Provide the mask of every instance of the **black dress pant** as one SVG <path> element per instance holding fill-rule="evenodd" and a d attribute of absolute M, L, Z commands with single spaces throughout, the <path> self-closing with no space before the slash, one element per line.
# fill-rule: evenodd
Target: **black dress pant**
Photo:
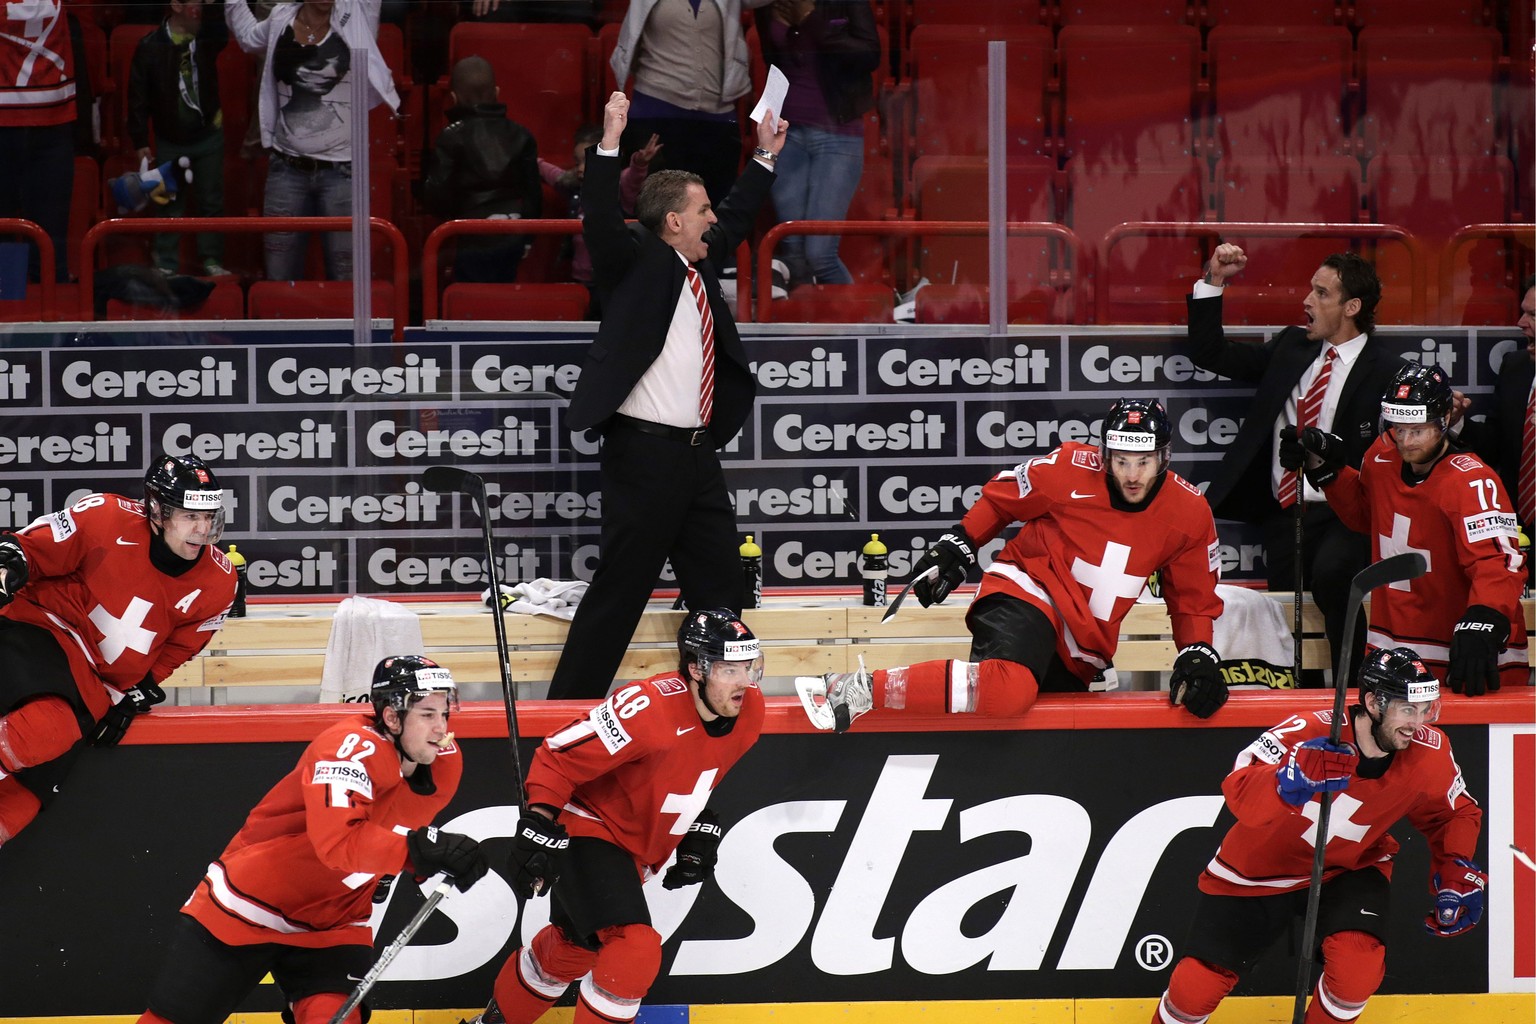
<path fill-rule="evenodd" d="M 1337 664 L 1343 638 L 1349 588 L 1352 578 L 1370 562 L 1370 543 L 1367 537 L 1348 529 L 1324 502 L 1308 502 L 1303 519 L 1303 583 L 1323 617 L 1333 665 Z M 1263 524 L 1263 537 L 1270 590 L 1295 590 L 1295 507 L 1270 516 Z M 1363 656 L 1366 618 L 1362 612 L 1357 620 L 1348 675 L 1349 685 L 1354 685 Z M 1303 672 L 1300 685 L 1323 686 L 1321 672 Z"/>
<path fill-rule="evenodd" d="M 722 467 L 712 442 L 696 445 L 666 437 L 657 437 L 617 423 L 607 430 L 600 458 L 603 511 L 598 563 L 591 585 L 579 603 L 549 691 L 549 699 L 601 698 L 606 695 L 666 561 L 670 557 L 686 606 L 692 609 L 725 608 L 740 614 L 743 590 L 735 514 L 726 489 Z"/>

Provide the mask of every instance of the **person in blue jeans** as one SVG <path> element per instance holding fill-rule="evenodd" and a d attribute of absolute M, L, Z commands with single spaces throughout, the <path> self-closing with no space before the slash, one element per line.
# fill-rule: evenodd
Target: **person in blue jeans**
<path fill-rule="evenodd" d="M 765 61 L 778 66 L 790 83 L 782 114 L 796 126 L 777 162 L 772 197 L 779 221 L 844 219 L 862 175 L 864 139 L 863 117 L 874 104 L 872 76 L 881 58 L 879 38 L 869 0 L 778 0 L 754 12 Z M 793 235 L 786 237 L 779 252 L 789 268 L 791 287 L 804 283 L 849 284 L 854 279 L 838 255 L 839 236 Z"/>
<path fill-rule="evenodd" d="M 351 124 L 353 117 L 366 117 L 368 112 L 352 110 L 350 76 L 354 71 L 367 75 L 369 108 L 384 102 L 397 109 L 399 102 L 390 71 L 376 45 L 381 0 L 305 0 L 301 3 L 277 5 L 265 21 L 257 21 L 246 0 L 228 0 L 228 27 L 243 51 L 265 55 L 258 104 L 262 141 L 270 155 L 263 210 L 264 216 L 351 216 L 352 173 Z M 296 232 L 272 232 L 265 235 L 265 269 L 268 280 L 293 281 L 303 276 L 307 236 Z M 331 280 L 349 280 L 352 275 L 352 238 L 349 231 L 324 234 L 326 273 Z M 350 56 L 355 48 L 367 52 L 366 67 L 353 69 Z"/>

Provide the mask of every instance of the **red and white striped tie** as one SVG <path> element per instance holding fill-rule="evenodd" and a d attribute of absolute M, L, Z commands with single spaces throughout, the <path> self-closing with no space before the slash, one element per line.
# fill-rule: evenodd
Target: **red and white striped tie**
<path fill-rule="evenodd" d="M 1324 357 L 1324 362 L 1298 407 L 1298 433 L 1309 427 L 1317 427 L 1337 350 L 1331 345 L 1327 345 Z M 1287 470 L 1283 475 L 1278 489 L 1278 499 L 1282 508 L 1291 508 L 1298 500 L 1299 473 Z"/>
<path fill-rule="evenodd" d="M 1521 461 L 1517 480 L 1518 492 L 1518 512 L 1522 521 L 1527 524 L 1536 523 L 1536 388 L 1533 389 L 1527 403 L 1522 438 Z"/>
<path fill-rule="evenodd" d="M 699 399 L 699 415 L 702 425 L 707 426 L 712 422 L 715 357 L 713 316 L 704 289 L 700 275 L 691 264 L 687 268 L 687 278 L 699 311 L 701 323 L 701 339 L 703 363 Z"/>

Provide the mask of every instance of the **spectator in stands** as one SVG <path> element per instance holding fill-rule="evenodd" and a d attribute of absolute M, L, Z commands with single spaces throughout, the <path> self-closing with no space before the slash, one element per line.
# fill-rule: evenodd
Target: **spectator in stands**
<path fill-rule="evenodd" d="M 631 153 L 654 134 L 668 141 L 662 167 L 691 171 L 703 179 L 707 195 L 718 208 L 734 184 L 743 151 L 742 135 L 736 114 L 736 101 L 751 89 L 747 47 L 741 25 L 741 9 L 765 6 L 770 0 L 631 0 L 610 63 L 619 89 L 634 75 L 633 103 L 623 149 Z"/>
<path fill-rule="evenodd" d="M 1188 301 L 1188 334 L 1193 361 L 1202 368 L 1256 386 L 1252 404 L 1210 481 L 1206 496 L 1218 517 L 1261 525 L 1270 590 L 1293 590 L 1296 578 L 1295 504 L 1304 499 L 1302 551 L 1303 579 L 1322 615 L 1332 651 L 1340 651 L 1348 583 L 1368 563 L 1369 541 L 1340 522 L 1320 491 L 1297 478 L 1303 456 L 1297 445 L 1289 453 L 1278 437 L 1283 425 L 1315 426 L 1344 438 L 1346 464 L 1356 468 L 1377 435 L 1380 396 L 1403 361 L 1372 335 L 1381 288 L 1374 266 L 1352 252 L 1329 256 L 1313 276 L 1303 306 L 1307 325 L 1282 328 L 1270 341 L 1226 339 L 1221 322 L 1224 290 L 1248 260 L 1241 247 L 1226 242 L 1217 247 Z M 1357 653 L 1348 678 L 1354 678 L 1363 646 L 1363 626 L 1351 649 Z M 1304 673 L 1303 684 L 1321 685 L 1321 678 Z"/>
<path fill-rule="evenodd" d="M 38 224 L 53 241 L 56 278 L 67 280 L 66 247 L 74 173 L 74 138 L 76 115 L 76 58 L 61 0 L 22 0 L 5 4 L 0 29 L 0 153 L 0 217 L 28 219 Z M 39 280 L 39 254 L 34 247 L 29 256 L 29 279 Z"/>
<path fill-rule="evenodd" d="M 1527 536 L 1536 536 L 1536 275 L 1525 280 L 1518 324 L 1526 343 L 1506 353 L 1500 362 L 1495 380 L 1492 405 L 1483 421 L 1468 420 L 1461 436 L 1462 443 L 1472 447 L 1499 475 L 1508 493 L 1514 498 L 1516 510 Z M 1536 559 L 1527 559 L 1529 570 Z"/>
<path fill-rule="evenodd" d="M 579 128 L 575 136 L 574 163 L 567 170 L 540 158 L 538 164 L 543 182 L 568 199 L 569 217 L 582 219 L 581 190 L 584 179 L 587 150 L 602 140 L 602 126 L 589 123 Z M 654 133 L 645 146 L 635 151 L 619 179 L 619 199 L 621 212 L 627 217 L 634 217 L 636 201 L 652 160 L 663 145 Z M 591 300 L 588 312 L 588 319 L 601 319 L 599 296 L 593 284 L 591 260 L 584 238 L 579 234 L 571 237 L 571 272 L 573 280 L 587 287 Z"/>
<path fill-rule="evenodd" d="M 508 219 L 537 218 L 542 215 L 542 191 L 535 139 L 527 129 L 508 118 L 489 61 L 472 55 L 457 62 L 450 73 L 450 124 L 438 138 L 422 194 L 429 212 L 444 219 Z M 461 282 L 513 282 L 528 242 L 527 235 L 462 236 L 456 241 L 455 280 Z"/>
<path fill-rule="evenodd" d="M 228 26 L 242 49 L 263 56 L 258 111 L 263 144 L 271 153 L 263 209 L 265 216 L 351 216 L 353 156 L 351 145 L 351 121 L 368 113 L 351 109 L 351 50 L 362 49 L 368 54 L 365 68 L 370 108 L 384 102 L 396 109 L 399 103 L 390 72 L 376 44 L 381 0 L 313 0 L 276 6 L 265 21 L 258 21 L 246 0 L 228 0 Z M 269 232 L 265 237 L 266 277 L 271 280 L 297 280 L 303 272 L 308 237 L 300 232 Z M 327 277 L 347 281 L 352 273 L 352 233 L 332 232 L 324 235 Z"/>
<path fill-rule="evenodd" d="M 186 194 L 191 191 L 200 217 L 223 216 L 223 172 L 224 138 L 216 61 L 228 38 L 221 10 L 215 5 L 213 14 L 205 17 L 205 0 L 171 0 L 163 23 L 140 40 L 132 58 L 128 88 L 127 133 L 140 158 L 154 164 L 188 157 L 192 174 L 191 188 L 181 190 L 158 214 L 167 217 L 181 216 L 186 208 Z M 223 239 L 217 231 L 197 234 L 197 249 L 202 271 L 209 276 L 223 276 Z M 157 234 L 153 244 L 155 266 L 167 275 L 179 272 L 180 233 Z M 150 147 L 151 128 L 155 138 L 157 156 Z"/>
<path fill-rule="evenodd" d="M 872 76 L 880 61 L 879 38 L 869 0 L 776 0 L 770 7 L 757 9 L 755 18 L 765 60 L 781 69 L 790 83 L 783 113 L 797 126 L 777 165 L 772 199 L 780 221 L 844 219 L 861 178 L 863 163 L 863 116 L 874 104 Z M 838 255 L 839 237 L 828 235 L 791 235 L 784 240 L 780 252 L 790 270 L 790 287 L 803 283 L 851 284 L 852 277 Z"/>
<path fill-rule="evenodd" d="M 468 6 L 472 17 L 477 20 L 497 22 L 537 23 L 580 23 L 596 29 L 601 21 L 598 0 L 474 0 Z"/>

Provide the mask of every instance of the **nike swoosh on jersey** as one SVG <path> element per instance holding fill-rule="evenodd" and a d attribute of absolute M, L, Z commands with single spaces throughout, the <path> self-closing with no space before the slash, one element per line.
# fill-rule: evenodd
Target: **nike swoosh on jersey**
<path fill-rule="evenodd" d="M 1378 913 L 1363 909 L 1360 911 L 1362 915 L 1373 916 L 1380 916 Z"/>
<path fill-rule="evenodd" d="M 678 727 L 675 735 L 680 736 L 692 731 L 697 727 L 690 727 L 685 728 Z"/>
<path fill-rule="evenodd" d="M 1380 453 L 1373 455 L 1373 461 L 1380 463 L 1387 463 L 1392 460 L 1383 457 Z"/>
<path fill-rule="evenodd" d="M 138 546 L 139 542 L 137 542 L 126 540 L 119 536 L 116 540 L 117 545 L 130 546 Z"/>
<path fill-rule="evenodd" d="M 1096 493 L 1079 494 L 1074 488 L 1070 493 L 1070 497 L 1074 499 L 1083 499 L 1096 497 Z"/>

